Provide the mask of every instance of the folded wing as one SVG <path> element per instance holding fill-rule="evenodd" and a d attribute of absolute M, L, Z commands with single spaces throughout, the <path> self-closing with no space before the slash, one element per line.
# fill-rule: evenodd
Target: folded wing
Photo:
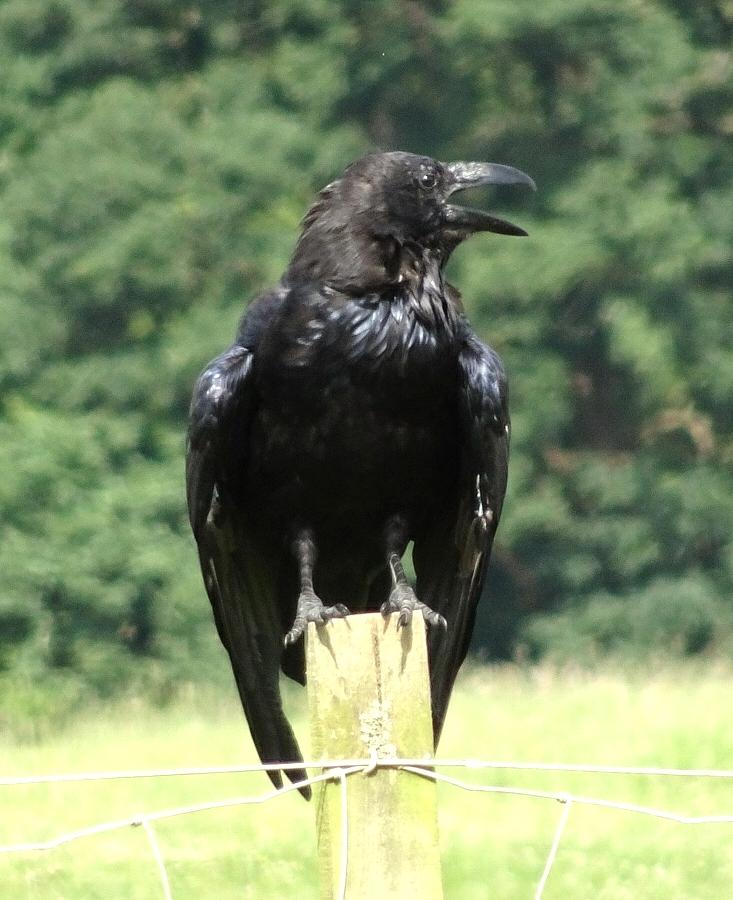
<path fill-rule="evenodd" d="M 435 742 L 439 739 L 454 681 L 467 652 L 474 624 L 477 605 L 481 595 L 494 536 L 500 517 L 506 488 L 510 430 L 504 372 L 500 358 L 471 333 L 467 337 L 459 359 L 460 371 L 459 401 L 464 449 L 459 477 L 452 493 L 445 500 L 441 511 L 431 521 L 425 532 L 415 539 L 414 552 L 418 598 L 447 619 L 447 630 L 429 629 L 428 642 Z"/>
<path fill-rule="evenodd" d="M 254 353 L 237 344 L 211 362 L 197 382 L 192 402 L 186 460 L 187 497 L 190 522 L 197 542 L 202 573 L 220 638 L 229 654 L 241 701 L 258 754 L 263 762 L 296 761 L 302 758 L 292 730 L 284 714 L 279 689 L 279 671 L 282 652 L 282 636 L 276 579 L 277 566 L 257 537 L 253 511 L 243 508 L 243 481 L 246 470 L 249 435 L 257 403 L 253 376 Z M 285 771 L 292 782 L 307 778 L 303 768 Z M 283 786 L 280 769 L 268 772 L 276 787 Z M 300 791 L 308 797 L 311 791 L 307 786 Z"/>

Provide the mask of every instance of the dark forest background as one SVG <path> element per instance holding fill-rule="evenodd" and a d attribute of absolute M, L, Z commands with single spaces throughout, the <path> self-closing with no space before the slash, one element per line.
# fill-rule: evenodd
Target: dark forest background
<path fill-rule="evenodd" d="M 460 0 L 448 2 L 298 0 L 186 3 L 157 0 L 4 0 L 0 12 L 0 664 L 10 678 L 67 677 L 107 693 L 144 674 L 163 685 L 215 669 L 221 659 L 184 512 L 183 435 L 192 382 L 204 364 L 230 341 L 245 303 L 279 277 L 294 244 L 300 219 L 316 190 L 369 149 L 406 149 L 446 159 L 483 159 L 516 165 L 535 177 L 539 192 L 499 191 L 475 199 L 527 227 L 528 240 L 479 237 L 459 250 L 450 266 L 478 332 L 506 359 L 514 425 L 509 496 L 474 646 L 485 656 L 589 661 L 609 653 L 634 658 L 664 654 L 729 654 L 733 649 L 733 8 L 723 0 Z"/>

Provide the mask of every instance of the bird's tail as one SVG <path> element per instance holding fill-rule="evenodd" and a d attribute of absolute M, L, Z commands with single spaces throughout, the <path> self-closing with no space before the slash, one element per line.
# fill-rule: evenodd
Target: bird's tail
<path fill-rule="evenodd" d="M 295 736 L 283 710 L 279 684 L 280 661 L 282 653 L 282 631 L 278 613 L 277 574 L 274 570 L 274 560 L 269 560 L 259 547 L 255 548 L 244 527 L 233 526 L 231 519 L 222 526 L 207 522 L 207 527 L 219 528 L 218 540 L 208 543 L 208 561 L 202 558 L 202 566 L 220 637 L 228 652 L 245 715 L 259 756 L 263 763 L 302 762 L 302 756 Z M 282 771 L 295 784 L 308 778 L 304 768 L 270 769 L 267 774 L 278 789 L 283 786 Z M 311 797 L 310 786 L 304 785 L 298 789 L 307 800 Z M 222 527 L 228 531 L 226 535 L 221 534 Z"/>

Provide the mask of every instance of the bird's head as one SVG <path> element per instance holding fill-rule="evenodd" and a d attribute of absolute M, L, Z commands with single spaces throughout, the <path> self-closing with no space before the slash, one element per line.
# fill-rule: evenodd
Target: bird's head
<path fill-rule="evenodd" d="M 389 152 L 368 155 L 351 164 L 340 178 L 325 187 L 304 218 L 302 233 L 289 271 L 333 283 L 337 287 L 362 289 L 391 283 L 401 247 L 413 245 L 435 252 L 442 265 L 459 242 L 478 232 L 492 232 L 507 235 L 526 236 L 524 229 L 482 210 L 457 205 L 450 200 L 458 191 L 489 184 L 524 184 L 536 189 L 533 180 L 519 169 L 494 163 L 472 162 L 442 163 L 429 157 L 403 152 Z"/>
<path fill-rule="evenodd" d="M 515 236 L 527 236 L 521 228 L 481 210 L 460 206 L 450 202 L 452 195 L 468 188 L 491 184 L 525 184 L 535 189 L 535 184 L 529 176 L 514 167 L 492 163 L 472 162 L 441 163 L 429 157 L 399 152 L 369 155 L 350 167 L 343 177 L 348 178 L 353 170 L 358 182 L 365 180 L 373 186 L 374 202 L 371 207 L 377 214 L 373 225 L 398 239 L 420 242 L 434 240 L 439 243 L 443 234 L 450 234 L 452 241 L 459 232 L 462 240 L 476 232 L 486 231 Z"/>

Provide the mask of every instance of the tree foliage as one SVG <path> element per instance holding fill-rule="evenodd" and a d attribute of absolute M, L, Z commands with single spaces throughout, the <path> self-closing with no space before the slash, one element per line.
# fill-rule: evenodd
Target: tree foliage
<path fill-rule="evenodd" d="M 733 315 L 729 294 L 733 279 L 733 76 L 730 52 L 733 12 L 723 0 L 700 2 L 577 0 L 539 4 L 523 0 L 339 3 L 329 0 L 170 2 L 159 0 L 7 0 L 0 9 L 0 52 L 6 62 L 0 110 L 0 449 L 5 477 L 0 484 L 0 666 L 28 670 L 67 669 L 111 689 L 145 659 L 181 671 L 194 668 L 210 649 L 211 623 L 185 521 L 181 472 L 185 415 L 192 381 L 203 364 L 229 341 L 244 304 L 282 272 L 312 193 L 369 148 L 404 148 L 446 159 L 471 158 L 509 162 L 531 172 L 541 188 L 536 198 L 494 195 L 532 234 L 526 241 L 479 237 L 459 251 L 451 265 L 475 326 L 504 356 L 510 373 L 514 431 L 510 490 L 489 593 L 481 611 L 478 643 L 491 654 L 604 652 L 619 646 L 693 653 L 731 647 L 733 574 Z"/>

